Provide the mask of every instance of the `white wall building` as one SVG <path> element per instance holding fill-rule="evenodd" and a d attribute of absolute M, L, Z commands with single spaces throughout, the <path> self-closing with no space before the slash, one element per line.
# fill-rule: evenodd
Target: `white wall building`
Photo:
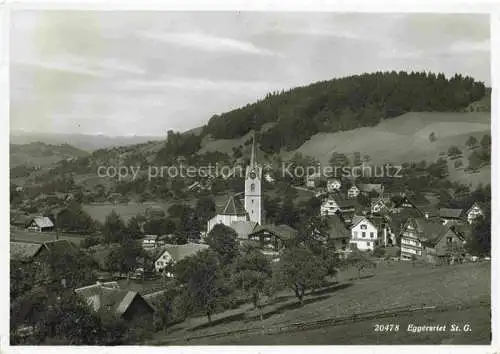
<path fill-rule="evenodd" d="M 372 250 L 377 246 L 379 242 L 379 238 L 378 231 L 377 227 L 364 216 L 355 216 L 352 223 L 351 230 L 351 237 L 350 244 L 355 244 L 358 249 L 363 251 Z"/>

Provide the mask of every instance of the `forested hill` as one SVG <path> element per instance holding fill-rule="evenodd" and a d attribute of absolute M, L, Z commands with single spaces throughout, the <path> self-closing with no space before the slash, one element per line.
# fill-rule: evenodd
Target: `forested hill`
<path fill-rule="evenodd" d="M 418 72 L 409 73 L 392 71 L 358 75 L 314 83 L 310 85 L 270 94 L 263 99 L 239 109 L 213 116 L 203 130 L 201 137 L 209 134 L 216 139 L 231 139 L 241 137 L 254 128 L 261 128 L 264 123 L 276 123 L 272 127 L 264 132 L 260 138 L 261 149 L 269 153 L 278 152 L 282 149 L 290 151 L 299 147 L 314 134 L 321 132 L 335 132 L 376 125 L 383 119 L 392 118 L 411 111 L 419 111 L 450 112 L 463 110 L 472 103 L 484 97 L 487 91 L 484 84 L 458 74 L 448 79 L 442 74 Z"/>

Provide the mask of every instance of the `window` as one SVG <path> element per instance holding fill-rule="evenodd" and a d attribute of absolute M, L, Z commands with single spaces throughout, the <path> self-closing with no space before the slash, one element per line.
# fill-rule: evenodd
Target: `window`
<path fill-rule="evenodd" d="M 365 238 L 366 236 L 366 232 L 362 232 L 362 237 Z"/>
<path fill-rule="evenodd" d="M 353 232 L 354 238 L 357 238 L 358 236 L 358 232 L 356 231 Z"/>
<path fill-rule="evenodd" d="M 361 225 L 360 228 L 363 229 L 367 229 L 367 225 Z"/>
<path fill-rule="evenodd" d="M 253 182 L 250 187 L 251 192 L 254 192 L 255 190 L 255 185 Z"/>
<path fill-rule="evenodd" d="M 367 246 L 370 247 L 371 245 L 371 243 L 369 242 L 367 242 Z"/>
<path fill-rule="evenodd" d="M 447 237 L 447 242 L 448 244 L 452 243 L 452 237 Z"/>
<path fill-rule="evenodd" d="M 372 232 L 370 232 L 370 238 L 374 238 L 374 233 Z"/>

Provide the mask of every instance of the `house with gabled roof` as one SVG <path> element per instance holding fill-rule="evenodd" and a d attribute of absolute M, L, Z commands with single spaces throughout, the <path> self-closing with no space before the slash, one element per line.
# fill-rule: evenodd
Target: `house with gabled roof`
<path fill-rule="evenodd" d="M 360 189 L 355 185 L 354 184 L 348 188 L 347 193 L 347 197 L 351 199 L 357 198 L 358 197 L 360 193 Z"/>
<path fill-rule="evenodd" d="M 342 184 L 340 180 L 338 179 L 333 178 L 327 180 L 327 191 L 330 192 L 339 191 L 341 188 Z"/>
<path fill-rule="evenodd" d="M 253 241 L 257 246 L 261 248 L 264 254 L 272 256 L 277 256 L 281 250 L 285 247 L 287 241 L 294 239 L 298 234 L 297 230 L 287 225 L 263 224 L 265 225 L 258 225 L 253 232 L 248 235 L 248 240 Z"/>
<path fill-rule="evenodd" d="M 150 317 L 154 314 L 155 310 L 151 304 L 147 301 L 137 292 L 121 289 L 116 282 L 110 282 L 106 283 L 99 283 L 84 287 L 75 289 L 75 293 L 85 300 L 94 311 L 102 313 L 110 313 L 127 321 L 135 320 L 139 318 Z"/>
<path fill-rule="evenodd" d="M 334 245 L 336 250 L 340 251 L 344 251 L 348 249 L 351 236 L 350 231 L 340 216 L 336 215 L 326 216 L 323 218 L 326 222 L 327 228 L 327 237 Z"/>
<path fill-rule="evenodd" d="M 209 248 L 209 246 L 205 244 L 187 243 L 188 244 L 176 245 L 172 244 L 163 246 L 162 249 L 163 250 L 160 255 L 155 262 L 155 270 L 158 272 L 163 273 L 166 268 L 170 265 L 173 265 L 187 257 L 192 256 L 196 254 L 201 251 L 205 250 Z M 167 276 L 172 276 L 172 274 L 168 272 Z"/>
<path fill-rule="evenodd" d="M 373 192 L 378 193 L 376 194 L 381 195 L 384 191 L 384 187 L 382 184 L 378 183 L 360 183 L 359 182 L 358 187 L 361 193 L 367 195 Z"/>
<path fill-rule="evenodd" d="M 439 211 L 439 215 L 444 225 L 450 225 L 454 223 L 463 223 L 466 217 L 465 213 L 463 209 L 449 208 L 440 208 Z"/>
<path fill-rule="evenodd" d="M 433 263 L 444 263 L 458 254 L 463 254 L 463 248 L 465 241 L 462 236 L 453 229 L 443 224 L 437 220 L 431 220 L 424 218 L 410 218 L 403 227 L 403 231 L 401 237 L 401 260 L 421 259 Z"/>
<path fill-rule="evenodd" d="M 41 232 L 51 231 L 54 229 L 54 225 L 50 218 L 41 216 L 38 216 L 31 219 L 26 226 L 26 229 L 30 231 Z"/>
<path fill-rule="evenodd" d="M 475 202 L 465 211 L 465 216 L 468 223 L 470 224 L 475 220 L 476 220 L 481 216 L 483 216 L 486 210 L 486 206 L 483 203 Z"/>
<path fill-rule="evenodd" d="M 350 228 L 351 232 L 351 236 L 350 243 L 351 247 L 364 251 L 373 250 L 380 243 L 379 236 L 379 231 L 376 225 L 368 218 L 364 216 L 355 215 L 352 220 L 352 223 Z"/>

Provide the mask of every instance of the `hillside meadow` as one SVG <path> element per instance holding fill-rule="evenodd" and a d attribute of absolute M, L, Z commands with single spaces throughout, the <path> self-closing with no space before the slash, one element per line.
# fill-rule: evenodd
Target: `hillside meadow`
<path fill-rule="evenodd" d="M 291 334 L 273 335 L 274 339 L 264 336 L 256 335 L 249 337 L 231 335 L 217 339 L 208 338 L 186 341 L 185 337 L 195 337 L 242 329 L 259 328 L 273 328 L 299 322 L 314 321 L 403 306 L 475 306 L 485 308 L 481 315 L 474 318 L 478 327 L 474 338 L 469 338 L 470 343 L 485 339 L 480 335 L 489 333 L 490 325 L 483 313 L 490 311 L 491 298 L 490 291 L 491 263 L 487 262 L 476 264 L 471 263 L 451 266 L 434 266 L 426 264 L 418 264 L 414 267 L 411 263 L 391 262 L 378 263 L 377 268 L 358 279 L 352 271 L 340 272 L 338 279 L 339 283 L 307 295 L 303 307 L 296 306 L 297 300 L 291 292 L 287 291 L 277 294 L 276 299 L 264 307 L 264 319 L 262 323 L 256 317 L 252 321 L 246 318 L 250 312 L 248 304 L 213 316 L 214 326 L 206 326 L 207 321 L 206 317 L 191 318 L 169 329 L 170 333 L 158 333 L 151 344 L 241 344 L 278 344 L 286 342 Z M 308 341 L 297 339 L 294 344 L 306 343 L 311 344 L 346 344 L 349 339 L 364 337 L 343 336 L 338 327 L 328 327 L 311 334 L 314 340 Z M 449 311 L 443 313 L 441 319 L 461 321 L 472 320 L 471 314 Z M 386 338 L 379 343 L 391 344 L 419 342 L 408 338 Z M 400 321 L 397 317 L 386 321 L 399 322 L 402 326 L 413 318 L 402 318 Z M 344 330 L 350 331 L 354 328 L 371 328 L 367 323 L 361 327 L 356 324 Z M 371 333 L 372 337 L 369 343 L 377 343 L 377 338 Z M 417 314 L 413 320 L 426 320 Z M 442 340 L 449 339 L 449 335 L 439 339 L 438 343 Z"/>

